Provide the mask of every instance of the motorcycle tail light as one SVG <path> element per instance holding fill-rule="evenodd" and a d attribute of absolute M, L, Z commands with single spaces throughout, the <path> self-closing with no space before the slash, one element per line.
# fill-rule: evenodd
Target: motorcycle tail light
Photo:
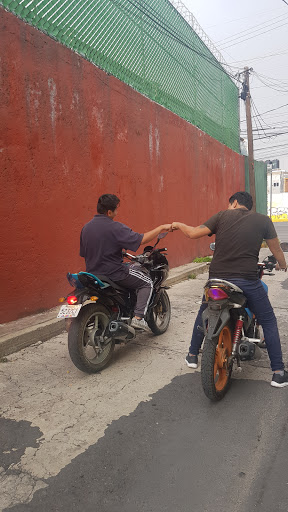
<path fill-rule="evenodd" d="M 209 288 L 208 293 L 209 298 L 213 300 L 220 300 L 228 298 L 228 296 L 226 292 L 220 288 Z"/>
<path fill-rule="evenodd" d="M 73 305 L 77 303 L 78 301 L 77 297 L 75 296 L 68 296 L 67 298 L 67 302 L 69 305 Z"/>

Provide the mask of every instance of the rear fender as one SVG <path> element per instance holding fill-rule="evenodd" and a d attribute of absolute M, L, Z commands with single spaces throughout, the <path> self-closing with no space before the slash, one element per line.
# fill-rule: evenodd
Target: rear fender
<path fill-rule="evenodd" d="M 202 319 L 204 331 L 205 335 L 210 339 L 217 337 L 223 328 L 223 327 L 227 325 L 230 319 L 230 310 L 226 308 L 217 310 L 215 309 L 209 308 L 209 304 L 208 306 L 204 311 L 202 315 Z"/>

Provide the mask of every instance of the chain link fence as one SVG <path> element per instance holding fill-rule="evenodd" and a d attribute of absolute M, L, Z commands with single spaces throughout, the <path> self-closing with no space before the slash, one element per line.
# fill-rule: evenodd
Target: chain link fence
<path fill-rule="evenodd" d="M 211 52 L 192 28 L 178 12 L 168 0 L 0 0 L 0 4 L 21 18 L 78 53 L 104 70 L 110 73 L 135 89 L 188 121 L 235 151 L 239 153 L 239 122 L 238 89 L 229 74 Z"/>

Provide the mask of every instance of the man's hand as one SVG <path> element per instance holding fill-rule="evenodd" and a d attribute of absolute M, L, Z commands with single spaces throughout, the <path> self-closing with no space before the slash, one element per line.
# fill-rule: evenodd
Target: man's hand
<path fill-rule="evenodd" d="M 281 270 L 282 271 L 287 272 L 287 266 L 285 267 L 280 267 L 279 263 L 277 263 L 275 268 L 276 268 L 277 271 Z"/>
<path fill-rule="evenodd" d="M 179 224 L 181 223 L 177 222 L 173 222 L 171 226 L 172 227 L 172 231 L 180 229 L 179 228 Z"/>
<path fill-rule="evenodd" d="M 267 239 L 266 241 L 269 248 L 276 259 L 278 263 L 276 265 L 276 270 L 282 270 L 286 272 L 287 270 L 287 265 L 284 254 L 280 246 L 280 244 L 278 238 L 273 238 L 275 239 Z"/>
<path fill-rule="evenodd" d="M 167 232 L 173 231 L 172 230 L 172 224 L 165 224 L 163 225 L 162 226 L 162 231 Z"/>

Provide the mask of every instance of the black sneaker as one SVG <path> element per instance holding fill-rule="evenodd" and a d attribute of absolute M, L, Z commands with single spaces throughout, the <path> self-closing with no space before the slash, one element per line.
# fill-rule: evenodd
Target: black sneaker
<path fill-rule="evenodd" d="M 271 385 L 271 386 L 281 388 L 287 386 L 288 386 L 288 371 L 285 371 L 284 369 L 284 375 L 282 375 L 278 373 L 274 373 L 272 378 Z"/>
<path fill-rule="evenodd" d="M 198 366 L 198 356 L 192 355 L 192 356 L 188 354 L 185 359 L 185 361 L 188 367 L 196 369 Z"/>

